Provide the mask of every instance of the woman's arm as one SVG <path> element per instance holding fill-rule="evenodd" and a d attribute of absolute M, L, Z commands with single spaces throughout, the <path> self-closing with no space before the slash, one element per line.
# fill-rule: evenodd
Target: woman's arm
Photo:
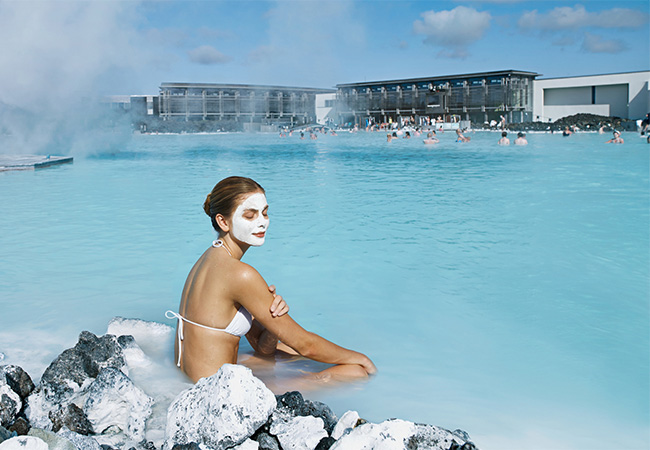
<path fill-rule="evenodd" d="M 259 321 L 253 320 L 251 328 L 246 335 L 247 340 L 256 352 L 262 355 L 269 356 L 275 354 L 276 350 L 287 347 L 282 346 L 277 337 L 267 330 L 264 327 Z M 286 303 L 281 295 L 276 294 L 276 288 L 273 284 L 267 287 L 273 297 L 273 301 L 270 307 L 270 312 L 273 317 L 281 316 L 288 313 L 289 307 Z"/>
<path fill-rule="evenodd" d="M 233 296 L 235 300 L 249 311 L 263 327 L 302 356 L 320 362 L 339 365 L 358 365 L 362 367 L 366 374 L 374 374 L 377 369 L 369 358 L 361 353 L 344 348 L 329 341 L 314 333 L 308 332 L 295 322 L 288 314 L 274 318 L 270 312 L 270 306 L 273 301 L 273 296 L 269 291 L 268 286 L 259 273 L 250 266 L 243 263 L 241 267 L 233 281 Z"/>

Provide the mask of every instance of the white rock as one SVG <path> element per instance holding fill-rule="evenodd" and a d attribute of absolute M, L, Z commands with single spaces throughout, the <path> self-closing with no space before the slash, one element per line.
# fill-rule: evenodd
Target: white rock
<path fill-rule="evenodd" d="M 42 440 L 38 438 L 30 436 L 18 436 L 7 440 L 0 443 L 0 450 L 48 450 L 48 445 Z"/>
<path fill-rule="evenodd" d="M 143 351 L 134 340 L 131 344 L 126 347 L 123 347 L 123 354 L 127 365 L 130 370 L 136 368 L 146 368 L 152 366 L 152 361 Z"/>
<path fill-rule="evenodd" d="M 338 440 L 348 431 L 353 429 L 356 425 L 360 417 L 358 413 L 350 410 L 343 414 L 335 426 L 332 432 L 332 437 L 337 440 Z"/>
<path fill-rule="evenodd" d="M 244 442 L 237 446 L 233 447 L 228 450 L 259 450 L 259 444 L 258 442 L 251 439 L 248 439 L 244 441 Z"/>
<path fill-rule="evenodd" d="M 50 450 L 77 450 L 76 446 L 70 441 L 64 437 L 58 435 L 52 432 L 36 428 L 31 428 L 28 433 L 28 436 L 31 436 L 40 439 L 45 442 Z"/>
<path fill-rule="evenodd" d="M 16 416 L 20 411 L 22 407 L 22 402 L 18 393 L 14 392 L 8 384 L 4 376 L 0 376 L 0 399 L 6 395 L 12 402 L 3 401 L 4 409 L 0 409 L 0 426 L 4 418 L 8 424 L 12 423 Z"/>
<path fill-rule="evenodd" d="M 416 424 L 416 433 L 413 439 L 419 447 L 417 448 L 436 449 L 447 450 L 453 442 L 460 446 L 464 445 L 469 439 L 469 435 L 460 429 L 455 432 L 431 425 Z"/>
<path fill-rule="evenodd" d="M 329 436 L 324 428 L 324 421 L 320 418 L 309 416 L 297 416 L 285 421 L 274 421 L 270 428 L 270 433 L 276 436 L 284 450 L 314 450 L 322 438 Z"/>
<path fill-rule="evenodd" d="M 70 441 L 78 450 L 102 450 L 101 446 L 94 438 L 77 433 L 70 430 L 63 426 L 56 434 Z"/>
<path fill-rule="evenodd" d="M 111 426 L 117 426 L 124 432 L 126 436 L 137 441 L 144 439 L 145 433 L 145 421 L 151 414 L 153 399 L 148 396 L 119 370 L 112 368 L 106 368 L 101 371 L 93 383 L 88 387 L 87 396 L 83 409 L 93 426 L 95 432 L 100 433 Z"/>
<path fill-rule="evenodd" d="M 160 352 L 162 347 L 167 352 L 168 347 L 161 346 L 160 343 L 173 337 L 175 330 L 174 328 L 164 324 L 136 319 L 130 319 L 119 317 L 115 317 L 108 323 L 107 334 L 111 334 L 116 336 L 127 335 L 133 336 L 138 345 L 146 354 L 150 354 Z"/>
<path fill-rule="evenodd" d="M 394 450 L 406 448 L 407 440 L 416 433 L 415 423 L 397 419 L 383 422 L 379 424 L 365 423 L 351 430 L 351 432 L 343 436 L 333 444 L 330 450 Z"/>
<path fill-rule="evenodd" d="M 349 433 L 345 434 L 331 446 L 331 450 L 392 450 L 408 448 L 414 448 L 432 450 L 448 450 L 453 442 L 461 446 L 467 441 L 447 430 L 430 425 L 422 425 L 398 419 L 392 419 L 378 424 L 366 423 L 352 429 Z"/>
<path fill-rule="evenodd" d="M 222 450 L 239 444 L 252 435 L 259 427 L 265 423 L 277 404 L 274 394 L 258 379 L 254 377 L 250 369 L 243 366 L 224 364 L 215 375 L 201 379 L 192 387 L 180 393 L 168 408 L 165 448 L 171 448 L 175 444 L 199 443 L 215 450 Z"/>

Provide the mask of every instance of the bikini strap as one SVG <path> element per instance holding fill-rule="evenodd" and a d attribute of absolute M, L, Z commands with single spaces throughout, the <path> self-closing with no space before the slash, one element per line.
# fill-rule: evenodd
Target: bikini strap
<path fill-rule="evenodd" d="M 194 322 L 187 319 L 180 315 L 180 314 L 170 310 L 165 311 L 165 317 L 169 319 L 174 319 L 175 317 L 178 321 L 178 329 L 177 333 L 178 349 L 178 356 L 177 367 L 180 367 L 181 363 L 182 347 L 182 341 L 184 340 L 183 327 L 183 321 L 205 329 L 216 331 L 225 331 L 225 329 L 220 329 L 211 327 Z"/>

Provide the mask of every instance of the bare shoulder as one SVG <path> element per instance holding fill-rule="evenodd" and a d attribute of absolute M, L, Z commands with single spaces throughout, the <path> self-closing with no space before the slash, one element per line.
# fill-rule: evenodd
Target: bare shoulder
<path fill-rule="evenodd" d="M 241 285 L 262 284 L 266 287 L 266 284 L 263 278 L 255 268 L 246 263 L 237 260 L 232 269 L 231 276 L 232 281 L 237 285 Z"/>

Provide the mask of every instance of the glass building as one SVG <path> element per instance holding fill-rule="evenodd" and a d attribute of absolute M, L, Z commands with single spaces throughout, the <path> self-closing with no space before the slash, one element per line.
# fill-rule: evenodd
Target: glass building
<path fill-rule="evenodd" d="M 169 83 L 162 83 L 160 87 L 159 100 L 159 116 L 164 120 L 181 119 L 185 120 L 220 121 L 240 124 L 242 129 L 255 129 L 262 125 L 282 125 L 295 126 L 316 122 L 315 109 L 315 94 L 336 92 L 331 89 L 229 84 Z"/>
<path fill-rule="evenodd" d="M 407 118 L 421 124 L 422 119 L 434 120 L 439 117 L 446 122 L 468 120 L 475 124 L 485 123 L 494 120 L 499 121 L 502 115 L 509 122 L 523 122 L 532 120 L 533 102 L 533 81 L 539 73 L 511 70 L 457 75 L 343 84 L 337 84 L 337 110 L 339 123 L 353 123 L 362 127 L 370 122 L 375 123 L 383 123 L 399 121 Z"/>

